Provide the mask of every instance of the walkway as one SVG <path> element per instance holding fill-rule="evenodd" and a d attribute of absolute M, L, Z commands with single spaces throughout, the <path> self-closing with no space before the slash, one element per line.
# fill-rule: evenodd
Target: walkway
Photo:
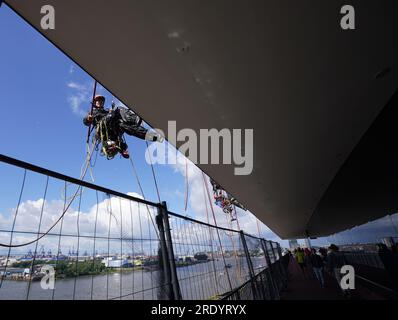
<path fill-rule="evenodd" d="M 287 289 L 282 294 L 281 300 L 345 300 L 338 285 L 336 280 L 327 274 L 325 274 L 325 287 L 321 288 L 313 274 L 311 269 L 307 270 L 307 275 L 304 275 L 295 259 L 291 258 L 288 269 L 289 275 L 289 280 Z"/>
<path fill-rule="evenodd" d="M 321 288 L 311 269 L 308 270 L 308 274 L 304 275 L 301 270 L 295 259 L 291 258 L 288 268 L 289 278 L 287 289 L 282 292 L 281 296 L 281 300 L 345 300 L 337 283 L 337 281 L 325 272 L 324 274 L 325 280 L 325 287 Z M 366 286 L 357 279 L 355 282 L 356 289 L 351 291 L 351 300 L 380 300 L 391 299 L 391 298 Z"/>

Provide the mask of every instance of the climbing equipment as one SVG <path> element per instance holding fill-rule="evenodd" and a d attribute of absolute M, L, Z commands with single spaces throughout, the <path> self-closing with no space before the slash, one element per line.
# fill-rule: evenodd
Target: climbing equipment
<path fill-rule="evenodd" d="M 94 106 L 94 101 L 96 94 L 97 85 L 97 81 L 95 79 L 94 81 L 94 85 L 92 101 L 91 106 L 90 113 L 88 114 L 92 115 Z M 92 131 L 92 127 L 90 122 L 88 129 L 88 131 L 86 143 L 88 144 L 89 142 L 90 136 Z"/>
<path fill-rule="evenodd" d="M 213 191 L 214 195 L 215 203 L 218 206 L 222 209 L 224 213 L 228 214 L 230 217 L 231 221 L 235 221 L 236 219 L 236 214 L 234 214 L 234 207 L 238 207 L 245 211 L 246 211 L 246 207 L 245 209 L 235 198 L 231 196 L 218 184 L 212 179 L 210 179 L 210 181 L 213 187 Z"/>
<path fill-rule="evenodd" d="M 110 139 L 108 129 L 106 122 L 106 117 L 105 117 L 99 121 L 96 127 L 96 133 L 99 134 L 100 140 L 102 146 L 101 151 L 101 155 L 107 156 L 105 157 L 109 160 L 110 160 L 114 158 L 118 152 L 122 153 L 121 145 L 122 141 L 120 136 L 117 137 L 117 141 Z"/>
<path fill-rule="evenodd" d="M 216 230 L 217 235 L 219 244 L 221 250 L 221 254 L 223 261 L 225 267 L 227 265 L 222 244 L 221 237 L 219 232 L 215 214 L 212 201 L 211 202 L 210 193 L 207 184 L 206 184 L 204 172 L 202 170 L 202 175 L 204 186 L 205 187 L 213 217 L 214 225 L 215 225 L 217 229 Z M 230 275 L 227 268 L 225 269 L 229 286 L 231 291 L 233 289 L 230 277 Z"/>

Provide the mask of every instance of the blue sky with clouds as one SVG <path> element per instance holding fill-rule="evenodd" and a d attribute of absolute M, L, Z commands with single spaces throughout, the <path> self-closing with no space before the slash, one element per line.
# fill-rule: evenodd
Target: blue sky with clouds
<path fill-rule="evenodd" d="M 5 5 L 0 10 L 0 100 L 2 120 L 0 128 L 0 153 L 78 178 L 85 157 L 87 128 L 82 123 L 82 118 L 89 108 L 92 93 L 93 79 L 14 13 Z M 139 192 L 129 161 L 117 157 L 111 161 L 99 156 L 93 171 L 95 183 L 123 192 Z M 162 199 L 168 202 L 169 209 L 179 213 L 184 213 L 184 169 L 179 166 L 155 166 Z M 0 213 L 5 220 L 12 215 L 10 209 L 15 208 L 23 171 L 1 164 L 0 169 L 1 180 L 0 189 L 1 194 Z M 127 137 L 127 142 L 140 176 L 142 185 L 147 198 L 153 201 L 157 201 L 151 170 L 144 158 L 145 142 L 132 137 Z M 204 202 L 202 191 L 200 172 L 192 165 L 189 174 L 191 181 L 190 197 L 188 213 L 196 218 L 203 218 Z M 45 182 L 41 176 L 30 174 L 26 189 L 24 200 L 37 200 L 43 197 L 43 190 Z M 253 234 L 257 232 L 255 220 L 251 214 L 241 212 L 243 229 Z M 391 225 L 383 220 L 373 228 L 375 237 L 385 234 L 395 232 Z M 62 186 L 53 181 L 48 196 L 54 199 L 58 198 Z M 276 240 L 280 240 L 267 227 L 261 224 L 262 236 Z M 107 97 L 107 107 L 113 100 L 118 101 L 101 86 L 98 91 Z M 328 238 L 317 241 L 322 245 L 337 239 Z M 90 203 L 83 210 L 90 211 Z"/>
<path fill-rule="evenodd" d="M 0 37 L 1 41 L 0 62 L 0 99 L 2 115 L 0 153 L 78 178 L 85 159 L 87 127 L 83 126 L 82 119 L 89 109 L 93 88 L 93 79 L 37 32 L 21 19 L 5 5 L 0 10 Z M 130 162 L 117 156 L 114 160 L 109 161 L 99 155 L 92 173 L 96 183 L 118 191 L 140 193 Z M 167 201 L 169 210 L 184 214 L 185 178 L 184 165 L 155 165 L 156 173 L 162 200 Z M 22 170 L 1 163 L 0 172 L 2 180 L 8 182 L 0 184 L 1 199 L 0 206 L 0 222 L 3 228 L 11 223 L 10 218 L 15 210 L 23 175 Z M 145 162 L 144 153 L 147 145 L 143 141 L 127 135 L 126 140 L 135 163 L 146 198 L 157 202 L 156 192 L 150 166 Z M 29 172 L 22 200 L 27 217 L 20 216 L 17 225 L 24 227 L 27 221 L 37 222 L 31 213 L 39 214 L 37 207 L 44 195 L 45 177 Z M 200 171 L 190 163 L 189 170 L 190 192 L 187 214 L 198 219 L 205 219 L 202 177 Z M 250 234 L 258 233 L 253 214 L 241 212 L 241 227 Z M 51 179 L 47 195 L 48 201 L 59 199 L 63 189 L 62 182 Z M 94 195 L 86 192 L 81 211 L 86 211 L 88 217 L 94 203 Z M 97 91 L 107 98 L 106 107 L 113 101 L 118 102 L 107 90 L 100 86 Z M 279 240 L 268 228 L 261 223 L 261 233 L 268 238 Z M 216 207 L 216 214 L 220 216 L 219 225 L 229 226 L 221 210 Z M 57 217 L 58 212 L 50 212 L 46 207 L 56 207 L 60 204 L 47 205 L 43 212 L 49 216 Z"/>
<path fill-rule="evenodd" d="M 82 118 L 89 108 L 93 87 L 93 80 L 82 70 L 38 33 L 9 10 L 7 6 L 3 6 L 0 12 L 0 36 L 2 43 L 0 66 L 0 91 L 3 123 L 0 129 L 3 140 L 0 147 L 2 153 L 22 160 L 76 177 L 80 176 L 80 171 L 85 155 L 87 128 L 82 123 Z M 130 163 L 118 157 L 111 161 L 107 161 L 103 158 L 98 159 L 94 174 L 96 183 L 126 192 L 137 191 L 133 175 L 130 180 L 125 173 L 131 171 Z M 145 149 L 145 142 L 128 136 L 127 140 L 132 154 L 142 177 L 143 187 L 149 199 L 156 200 L 150 169 L 144 162 L 143 153 Z M 163 168 L 166 172 L 159 172 L 159 182 L 161 187 L 169 186 L 177 191 L 183 178 L 171 168 Z M 106 96 L 108 105 L 113 99 L 112 95 L 100 86 L 98 91 Z M 166 185 L 163 178 L 166 173 L 169 178 Z"/>

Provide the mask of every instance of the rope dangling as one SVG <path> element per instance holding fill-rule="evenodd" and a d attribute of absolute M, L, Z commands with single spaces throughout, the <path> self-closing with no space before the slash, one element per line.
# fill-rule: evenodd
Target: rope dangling
<path fill-rule="evenodd" d="M 118 137 L 118 145 L 116 145 L 116 143 L 111 147 L 114 149 L 109 149 L 108 142 L 113 141 L 109 139 L 108 128 L 106 123 L 106 119 L 101 119 L 98 124 L 96 129 L 100 134 L 100 138 L 102 147 L 101 150 L 101 154 L 106 156 L 108 161 L 112 159 L 116 156 L 117 152 L 118 152 L 122 151 L 121 150 L 120 144 L 121 145 L 120 137 Z M 109 150 L 113 150 L 115 152 L 110 153 Z"/>
<path fill-rule="evenodd" d="M 184 207 L 185 213 L 187 210 L 189 194 L 189 185 L 188 168 L 188 160 L 189 159 L 185 158 L 185 178 L 186 187 L 185 192 Z"/>
<path fill-rule="evenodd" d="M 150 162 L 151 169 L 154 182 L 156 190 L 159 203 L 161 203 L 161 199 L 159 190 L 156 177 L 154 168 L 152 160 L 152 158 L 148 149 L 149 149 L 149 146 L 148 141 L 145 141 L 147 146 L 148 154 Z"/>
<path fill-rule="evenodd" d="M 94 101 L 96 93 L 97 86 L 97 82 L 98 81 L 94 80 L 94 86 L 92 100 L 91 104 L 90 113 L 88 114 L 92 115 L 94 106 Z M 86 141 L 87 145 L 89 143 L 89 139 L 92 131 L 92 126 L 90 122 L 88 129 L 87 139 Z"/>

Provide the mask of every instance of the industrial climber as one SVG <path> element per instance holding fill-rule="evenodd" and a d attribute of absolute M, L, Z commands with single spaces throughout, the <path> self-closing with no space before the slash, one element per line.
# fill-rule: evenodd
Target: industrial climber
<path fill-rule="evenodd" d="M 156 132 L 150 131 L 142 126 L 142 119 L 135 114 L 130 109 L 119 107 L 115 108 L 113 104 L 111 109 L 104 108 L 105 102 L 105 97 L 101 95 L 96 95 L 94 98 L 92 111 L 83 119 L 83 123 L 87 126 L 93 125 L 96 129 L 96 137 L 102 142 L 102 151 L 110 160 L 119 152 L 125 159 L 129 158 L 128 146 L 123 137 L 123 133 L 145 140 L 163 142 L 163 137 Z"/>
<path fill-rule="evenodd" d="M 233 197 L 228 193 L 217 183 L 212 179 L 210 177 L 210 181 L 212 185 L 215 202 L 216 205 L 222 208 L 225 213 L 232 214 L 233 210 L 232 205 L 234 205 L 246 211 L 246 208 L 242 205 Z"/>

